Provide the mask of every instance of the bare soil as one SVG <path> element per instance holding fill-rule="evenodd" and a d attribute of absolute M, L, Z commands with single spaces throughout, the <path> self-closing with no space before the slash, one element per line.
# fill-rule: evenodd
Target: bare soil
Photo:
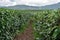
<path fill-rule="evenodd" d="M 16 35 L 15 39 L 13 40 L 34 40 L 33 31 L 32 25 L 32 21 L 30 21 L 27 28 L 26 27 L 26 31 L 25 29 L 24 32 L 20 34 Z"/>

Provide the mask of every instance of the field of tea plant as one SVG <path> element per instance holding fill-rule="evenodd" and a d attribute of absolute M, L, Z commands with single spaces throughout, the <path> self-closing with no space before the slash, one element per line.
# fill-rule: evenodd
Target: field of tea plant
<path fill-rule="evenodd" d="M 33 36 L 34 34 L 34 40 L 60 40 L 60 10 L 59 9 L 55 10 L 16 10 L 8 9 L 4 9 L 0 8 L 0 40 L 13 40 L 16 35 L 16 34 L 24 32 L 24 30 L 28 27 L 29 21 L 32 21 L 32 28 L 34 29 L 33 32 L 34 30 Z"/>

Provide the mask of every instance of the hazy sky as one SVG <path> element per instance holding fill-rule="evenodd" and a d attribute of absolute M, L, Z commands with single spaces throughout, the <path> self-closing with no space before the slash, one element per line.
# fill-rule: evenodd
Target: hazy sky
<path fill-rule="evenodd" d="M 48 5 L 55 4 L 59 2 L 60 2 L 60 0 L 0 0 L 0 6 L 10 6 L 19 5 L 23 5 L 36 6 L 43 6 Z"/>

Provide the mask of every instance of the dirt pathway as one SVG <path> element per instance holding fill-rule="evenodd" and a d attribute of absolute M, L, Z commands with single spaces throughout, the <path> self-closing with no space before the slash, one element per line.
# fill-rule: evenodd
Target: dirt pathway
<path fill-rule="evenodd" d="M 28 26 L 25 31 L 21 34 L 17 35 L 15 39 L 13 40 L 34 40 L 33 31 L 32 25 L 32 21 L 30 21 Z"/>

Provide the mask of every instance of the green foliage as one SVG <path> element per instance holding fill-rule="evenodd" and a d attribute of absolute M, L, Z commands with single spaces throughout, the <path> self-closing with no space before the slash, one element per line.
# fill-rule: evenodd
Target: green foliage
<path fill-rule="evenodd" d="M 59 12 L 60 14 L 60 10 L 12 10 L 8 9 L 10 10 L 6 9 L 0 9 L 0 40 L 14 40 L 12 39 L 16 36 L 15 35 L 24 31 L 27 26 L 28 28 L 29 21 L 32 20 L 33 25 L 32 23 L 34 30 L 34 34 L 35 40 L 59 40 L 60 34 L 60 17 L 59 19 L 60 15 Z"/>
<path fill-rule="evenodd" d="M 30 18 L 30 16 L 29 18 L 30 14 L 28 15 L 26 12 L 25 14 L 21 12 L 20 14 L 20 12 L 16 10 L 11 10 L 3 9 L 1 10 L 0 11 L 0 40 L 13 40 L 16 34 L 23 32 L 24 30 L 27 26 L 28 22 Z"/>
<path fill-rule="evenodd" d="M 35 33 L 34 31 L 35 35 L 34 33 L 35 37 L 35 40 L 58 40 L 58 36 L 60 32 L 60 26 L 59 28 L 60 23 L 59 25 L 60 22 L 58 24 L 58 20 L 59 22 L 60 20 L 59 21 L 60 17 L 59 19 L 60 15 L 59 12 L 60 14 L 60 12 L 56 10 L 46 10 L 44 11 L 43 11 L 39 13 L 38 12 L 35 16 L 35 21 L 34 19 L 35 23 L 34 21 L 34 27 Z M 59 35 L 59 37 L 60 37 L 60 36 Z"/>

